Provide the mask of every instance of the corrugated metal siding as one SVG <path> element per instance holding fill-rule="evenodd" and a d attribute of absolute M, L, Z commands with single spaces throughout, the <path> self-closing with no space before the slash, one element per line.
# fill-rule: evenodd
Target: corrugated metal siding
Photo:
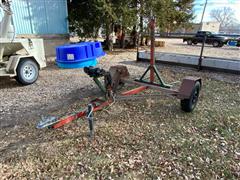
<path fill-rule="evenodd" d="M 12 3 L 12 7 L 14 14 L 13 16 L 13 20 L 15 25 L 16 33 L 19 34 L 37 34 L 41 35 L 46 34 L 66 34 L 68 33 L 67 10 L 67 0 L 14 0 Z M 2 13 L 0 14 L 2 18 Z"/>
<path fill-rule="evenodd" d="M 28 0 L 29 4 L 30 16 L 32 19 L 32 30 L 34 34 L 46 34 L 48 32 L 47 21 L 46 13 L 45 8 L 46 10 L 45 1 L 46 0 Z"/>
<path fill-rule="evenodd" d="M 52 1 L 45 1 L 46 3 L 46 9 L 48 20 L 48 29 L 50 32 L 54 32 L 56 28 L 56 24 L 59 26 L 57 27 L 59 32 L 64 34 L 65 32 L 66 34 L 66 27 L 69 27 L 68 26 L 67 15 L 67 1 L 63 0 L 54 0 Z M 54 11 L 51 9 L 55 9 Z M 67 33 L 68 32 L 68 28 L 67 29 Z"/>
<path fill-rule="evenodd" d="M 28 5 L 28 1 L 22 0 L 14 0 L 12 4 L 12 10 L 14 14 L 13 15 L 13 20 L 15 27 L 16 33 L 19 34 L 33 34 L 32 28 L 31 25 L 31 16 L 29 16 L 30 11 L 29 10 Z"/>

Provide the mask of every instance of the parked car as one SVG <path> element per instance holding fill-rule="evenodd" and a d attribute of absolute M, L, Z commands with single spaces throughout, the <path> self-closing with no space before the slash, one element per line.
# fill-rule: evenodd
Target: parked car
<path fill-rule="evenodd" d="M 201 43 L 203 42 L 205 35 L 206 37 L 206 42 L 204 43 L 209 44 L 213 45 L 213 47 L 221 47 L 227 44 L 230 39 L 231 41 L 231 38 L 223 36 L 220 36 L 215 34 L 208 31 L 198 31 L 194 37 L 187 37 L 183 38 L 183 42 L 187 42 L 188 45 L 196 44 Z"/>

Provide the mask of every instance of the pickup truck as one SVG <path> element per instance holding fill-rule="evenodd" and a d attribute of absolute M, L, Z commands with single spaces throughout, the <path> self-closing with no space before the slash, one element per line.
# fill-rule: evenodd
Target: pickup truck
<path fill-rule="evenodd" d="M 237 38 L 236 42 L 237 40 L 237 42 L 236 46 L 239 47 L 240 47 L 240 37 L 238 38 Z"/>
<path fill-rule="evenodd" d="M 206 42 L 204 43 L 213 45 L 213 47 L 221 47 L 227 44 L 229 40 L 231 40 L 232 39 L 224 36 L 220 36 L 212 33 L 208 31 L 198 31 L 194 37 L 187 37 L 183 38 L 183 42 L 187 42 L 188 45 L 196 44 L 195 45 L 199 43 L 202 43 L 204 39 L 204 36 L 206 36 Z"/>

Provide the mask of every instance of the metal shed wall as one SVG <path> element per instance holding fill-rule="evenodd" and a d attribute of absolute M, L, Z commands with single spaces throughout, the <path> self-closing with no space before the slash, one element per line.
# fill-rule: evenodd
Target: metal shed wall
<path fill-rule="evenodd" d="M 67 0 L 14 0 L 12 3 L 12 9 L 14 14 L 13 17 L 13 21 L 15 26 L 16 34 L 32 34 L 36 35 L 57 34 L 68 34 L 68 26 L 67 15 L 68 17 L 67 8 Z M 1 11 L 1 16 L 3 14 Z"/>

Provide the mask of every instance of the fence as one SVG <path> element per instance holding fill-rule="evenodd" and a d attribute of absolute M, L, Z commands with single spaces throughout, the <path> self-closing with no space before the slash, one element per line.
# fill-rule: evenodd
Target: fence
<path fill-rule="evenodd" d="M 156 37 L 173 38 L 180 38 L 193 36 L 196 34 L 194 33 L 168 33 L 162 32 L 164 33 L 158 33 L 157 32 Z M 229 37 L 234 38 L 232 39 L 239 38 L 240 36 L 240 34 L 227 34 L 217 33 L 219 34 L 215 34 L 221 36 Z"/>

